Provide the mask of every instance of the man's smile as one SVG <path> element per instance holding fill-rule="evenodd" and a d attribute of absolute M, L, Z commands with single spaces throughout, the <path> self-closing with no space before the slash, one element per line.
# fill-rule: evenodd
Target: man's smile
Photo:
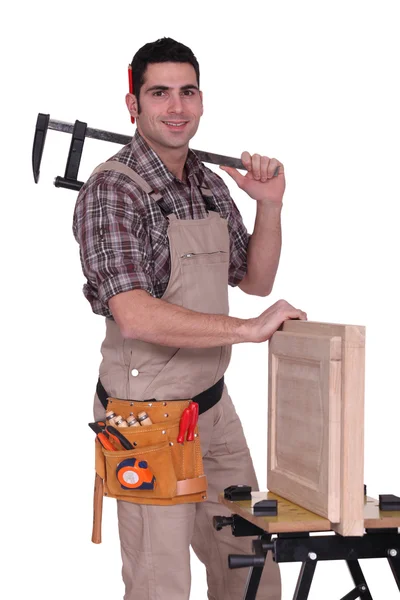
<path fill-rule="evenodd" d="M 189 121 L 182 120 L 178 121 L 170 120 L 169 121 L 163 120 L 162 123 L 166 125 L 169 129 L 179 130 L 183 130 L 188 123 Z"/>

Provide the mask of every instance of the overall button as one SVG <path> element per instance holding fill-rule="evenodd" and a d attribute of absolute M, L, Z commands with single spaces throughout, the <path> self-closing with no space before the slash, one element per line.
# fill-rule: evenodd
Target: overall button
<path fill-rule="evenodd" d="M 139 375 L 139 371 L 137 369 L 133 369 L 131 370 L 131 374 L 133 377 L 137 377 Z"/>

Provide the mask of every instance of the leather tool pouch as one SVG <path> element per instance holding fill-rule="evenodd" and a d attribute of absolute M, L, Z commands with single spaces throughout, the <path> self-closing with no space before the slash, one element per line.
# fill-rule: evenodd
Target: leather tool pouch
<path fill-rule="evenodd" d="M 132 412 L 135 416 L 142 411 L 146 411 L 153 424 L 147 426 L 118 428 L 134 447 L 134 450 L 106 451 L 96 439 L 96 472 L 104 481 L 104 495 L 133 503 L 144 504 L 170 505 L 193 502 L 200 502 L 206 499 L 207 482 L 204 472 L 197 424 L 193 442 L 185 439 L 183 443 L 177 443 L 180 419 L 183 411 L 190 404 L 191 400 L 138 402 L 127 400 L 108 398 L 107 411 L 112 410 L 126 419 Z"/>

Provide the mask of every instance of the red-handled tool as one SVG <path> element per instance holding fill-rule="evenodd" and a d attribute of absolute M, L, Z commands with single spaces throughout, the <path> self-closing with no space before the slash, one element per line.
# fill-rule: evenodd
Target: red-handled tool
<path fill-rule="evenodd" d="M 179 427 L 179 433 L 177 438 L 177 442 L 182 444 L 184 443 L 185 435 L 187 431 L 191 421 L 191 412 L 189 407 L 188 407 L 184 409 L 184 410 L 181 417 Z"/>
<path fill-rule="evenodd" d="M 193 441 L 194 439 L 194 435 L 196 424 L 197 426 L 199 411 L 199 406 L 197 402 L 192 402 L 189 407 L 191 419 L 187 435 L 187 441 Z"/>

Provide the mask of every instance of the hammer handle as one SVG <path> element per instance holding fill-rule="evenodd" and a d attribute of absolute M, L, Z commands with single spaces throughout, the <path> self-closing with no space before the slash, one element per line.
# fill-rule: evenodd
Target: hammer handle
<path fill-rule="evenodd" d="M 103 480 L 96 472 L 95 480 L 94 493 L 93 516 L 93 522 L 92 537 L 91 541 L 96 544 L 101 544 L 101 531 L 102 519 L 103 497 Z"/>

